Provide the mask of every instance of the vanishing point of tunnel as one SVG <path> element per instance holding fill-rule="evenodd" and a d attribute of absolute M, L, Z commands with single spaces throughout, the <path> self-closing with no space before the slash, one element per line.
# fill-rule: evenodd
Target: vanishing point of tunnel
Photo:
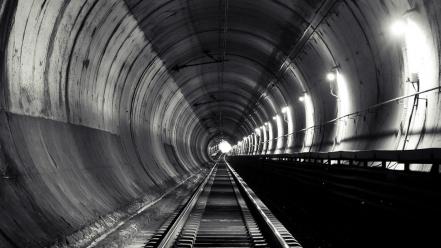
<path fill-rule="evenodd" d="M 352 247 L 441 247 L 441 1 L 437 0 L 0 0 L 0 248 L 43 247 L 283 247 L 327 248 Z"/>

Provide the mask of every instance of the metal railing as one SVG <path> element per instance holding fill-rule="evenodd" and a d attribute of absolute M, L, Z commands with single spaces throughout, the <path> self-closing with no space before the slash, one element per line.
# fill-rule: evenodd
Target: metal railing
<path fill-rule="evenodd" d="M 244 158 L 258 158 L 262 160 L 289 161 L 300 163 L 309 163 L 325 165 L 338 165 L 364 167 L 377 167 L 385 169 L 393 169 L 407 171 L 429 171 L 438 174 L 440 173 L 441 155 L 441 148 L 426 148 L 428 149 L 407 150 L 403 151 L 399 150 L 376 150 L 354 151 L 322 152 L 311 152 L 287 154 L 261 155 L 235 155 L 231 157 Z M 411 168 L 411 165 L 419 165 L 420 168 Z M 399 167 L 395 165 L 403 165 Z"/>
<path fill-rule="evenodd" d="M 352 116 L 359 116 L 365 113 L 368 113 L 383 106 L 406 99 L 412 97 L 419 97 L 419 95 L 431 92 L 437 90 L 441 91 L 441 86 L 437 86 L 432 88 L 416 92 L 408 95 L 402 96 L 387 100 L 383 102 L 372 105 L 364 109 L 354 112 L 341 116 L 335 118 L 321 123 L 319 124 L 308 127 L 289 133 L 277 137 L 266 141 L 262 141 L 257 144 L 267 143 L 278 140 L 278 139 L 283 138 L 300 133 L 302 133 L 312 129 L 321 128 L 327 125 L 332 124 L 336 122 L 345 118 L 348 118 Z M 257 145 L 251 145 L 251 147 L 255 147 Z"/>

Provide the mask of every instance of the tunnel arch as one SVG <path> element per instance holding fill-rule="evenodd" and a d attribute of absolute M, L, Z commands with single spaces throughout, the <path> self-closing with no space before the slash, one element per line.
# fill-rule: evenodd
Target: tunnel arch
<path fill-rule="evenodd" d="M 1 192 L 8 201 L 3 204 L 0 227 L 5 233 L 0 236 L 0 247 L 48 245 L 83 228 L 100 217 L 138 199 L 155 199 L 211 163 L 209 149 L 225 138 L 236 147 L 231 154 L 275 154 L 314 151 L 323 152 L 349 150 L 384 149 L 402 150 L 440 146 L 439 54 L 441 22 L 439 15 L 441 4 L 434 0 L 399 1 L 352 1 L 344 0 L 284 1 L 198 1 L 80 0 L 76 1 L 2 0 L 0 4 L 1 109 L 0 132 Z M 390 33 L 390 24 L 403 18 L 425 38 L 417 41 L 394 37 Z M 424 56 L 418 59 L 409 53 L 412 42 L 425 47 Z M 293 126 L 283 126 L 283 107 L 289 107 Z M 409 69 L 421 58 L 428 69 Z M 326 76 L 331 70 L 338 77 L 332 82 L 327 81 Z M 263 126 L 264 132 L 259 139 L 255 129 Z M 23 230 L 22 234 L 10 230 Z M 413 88 L 418 81 L 418 91 Z"/>

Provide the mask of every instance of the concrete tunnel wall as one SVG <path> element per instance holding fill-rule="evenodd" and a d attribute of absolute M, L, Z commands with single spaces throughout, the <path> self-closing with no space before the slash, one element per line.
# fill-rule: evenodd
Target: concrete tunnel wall
<path fill-rule="evenodd" d="M 208 95 L 215 91 L 210 85 L 218 76 L 217 66 L 178 72 L 171 70 L 173 63 L 194 56 L 194 37 L 186 38 L 188 33 L 200 34 L 199 44 L 212 43 L 218 40 L 201 28 L 189 28 L 179 21 L 180 14 L 171 14 L 169 20 L 155 26 L 150 24 L 153 20 L 166 18 L 158 10 L 170 3 L 186 8 L 182 1 L 146 1 L 88 0 L 60 1 L 26 0 L 20 1 L 4 0 L 0 2 L 1 88 L 1 98 L 0 209 L 0 247 L 31 247 L 48 245 L 92 223 L 103 216 L 138 199 L 153 200 L 195 172 L 208 161 L 207 148 L 217 137 L 204 121 L 215 106 L 211 105 L 195 109 L 194 104 L 204 94 Z M 318 128 L 298 131 L 348 113 L 364 109 L 371 105 L 414 92 L 406 81 L 411 75 L 409 56 L 401 40 L 391 37 L 389 27 L 392 22 L 414 7 L 418 9 L 405 15 L 422 29 L 425 39 L 426 71 L 420 71 L 421 91 L 439 85 L 439 56 L 441 21 L 441 3 L 435 0 L 405 1 L 346 1 L 334 1 L 331 8 L 303 46 L 297 50 L 297 38 L 289 34 L 307 29 L 320 5 L 320 1 L 297 2 L 291 1 L 276 6 L 277 1 L 235 1 L 231 5 L 245 3 L 246 7 L 231 14 L 243 22 L 230 36 L 231 54 L 248 51 L 253 63 L 243 56 L 232 57 L 225 67 L 223 89 L 227 103 L 217 106 L 227 114 L 224 133 L 229 140 L 237 142 L 248 135 L 246 151 L 254 153 L 250 146 L 257 138 L 249 135 L 267 121 L 271 121 L 275 137 L 278 132 L 273 116 L 280 115 L 282 107 L 290 105 L 293 117 L 292 147 L 287 147 L 287 137 L 278 145 L 273 141 L 273 152 L 320 151 L 371 149 L 407 149 L 437 147 L 441 144 L 439 90 L 424 94 L 428 106 L 422 101 L 411 120 L 409 111 L 413 97 Z M 346 94 L 345 102 L 332 96 L 325 75 L 335 65 L 347 84 L 335 87 L 338 94 Z M 310 96 L 313 112 L 297 99 L 306 93 Z M 171 32 L 177 33 L 181 43 L 173 43 L 167 39 Z M 212 16 L 208 8 L 200 25 L 205 25 Z M 278 25 L 288 25 L 286 32 L 275 35 Z M 296 21 L 303 18 L 301 25 L 290 27 L 286 20 Z M 298 10 L 296 16 L 286 12 L 289 8 Z M 251 30 L 261 28 L 256 34 L 236 30 Z M 250 11 L 250 16 L 240 15 L 241 11 Z M 268 67 L 259 63 L 267 60 Z"/>
<path fill-rule="evenodd" d="M 2 18 L 7 14 L 13 18 L 3 30 L 7 28 L 8 43 L 2 43 L 6 56 L 3 61 L 2 86 L 4 97 L 1 116 L 1 146 L 3 158 L 1 162 L 0 247 L 25 247 L 44 246 L 89 224 L 94 220 L 140 198 L 154 200 L 175 185 L 199 170 L 200 166 L 208 161 L 204 146 L 195 145 L 208 143 L 207 136 L 173 80 L 130 14 L 123 1 L 18 1 L 2 1 Z"/>
<path fill-rule="evenodd" d="M 408 81 L 415 72 L 419 74 L 420 92 L 440 86 L 439 48 L 440 42 L 439 34 L 441 21 L 439 17 L 441 6 L 438 1 L 337 1 L 300 51 L 286 58 L 285 68 L 280 71 L 282 79 L 276 87 L 271 87 L 265 91 L 267 97 L 258 103 L 255 111 L 250 113 L 246 135 L 270 121 L 274 127 L 277 123 L 270 118 L 277 115 L 283 116 L 282 107 L 289 106 L 294 116 L 294 132 L 290 133 L 285 129 L 282 138 L 286 152 L 386 149 L 398 150 L 440 147 L 440 105 L 439 88 L 419 95 L 418 106 L 410 116 L 415 97 L 410 97 L 384 105 L 367 111 L 363 111 L 379 103 L 417 92 Z M 416 26 L 418 30 L 411 30 L 402 37 L 394 35 L 391 29 L 392 24 L 401 18 Z M 313 125 L 306 125 L 305 103 L 297 101 L 306 92 L 312 101 L 313 111 Z M 326 75 L 336 66 L 340 77 L 336 82 L 327 82 Z M 236 144 L 235 153 L 247 154 L 242 144 Z M 293 149 L 287 149 L 287 136 L 295 140 Z M 356 112 L 360 113 L 325 124 L 328 121 Z M 338 97 L 333 96 L 330 91 L 331 86 Z M 269 97 L 277 94 L 283 97 Z M 268 142 L 277 143 L 276 139 Z M 259 145 L 253 141 L 252 146 Z M 418 62 L 422 66 L 414 66 Z"/>

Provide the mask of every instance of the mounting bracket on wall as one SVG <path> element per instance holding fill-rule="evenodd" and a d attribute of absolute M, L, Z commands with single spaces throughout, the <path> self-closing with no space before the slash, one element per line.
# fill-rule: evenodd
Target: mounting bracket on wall
<path fill-rule="evenodd" d="M 402 15 L 402 17 L 404 17 L 414 12 L 418 12 L 419 10 L 419 8 L 416 4 L 416 6 L 409 9 L 405 11 Z"/>
<path fill-rule="evenodd" d="M 339 97 L 334 91 L 334 87 L 336 87 L 338 78 L 338 71 L 340 68 L 340 64 L 336 64 L 335 66 L 331 67 L 331 69 L 329 71 L 326 76 L 328 81 L 330 82 L 330 94 L 336 98 L 338 99 Z"/>
<path fill-rule="evenodd" d="M 420 85 L 419 74 L 417 73 L 411 73 L 410 77 L 408 77 L 406 81 L 407 83 L 411 83 L 414 89 L 418 92 L 420 91 Z"/>

